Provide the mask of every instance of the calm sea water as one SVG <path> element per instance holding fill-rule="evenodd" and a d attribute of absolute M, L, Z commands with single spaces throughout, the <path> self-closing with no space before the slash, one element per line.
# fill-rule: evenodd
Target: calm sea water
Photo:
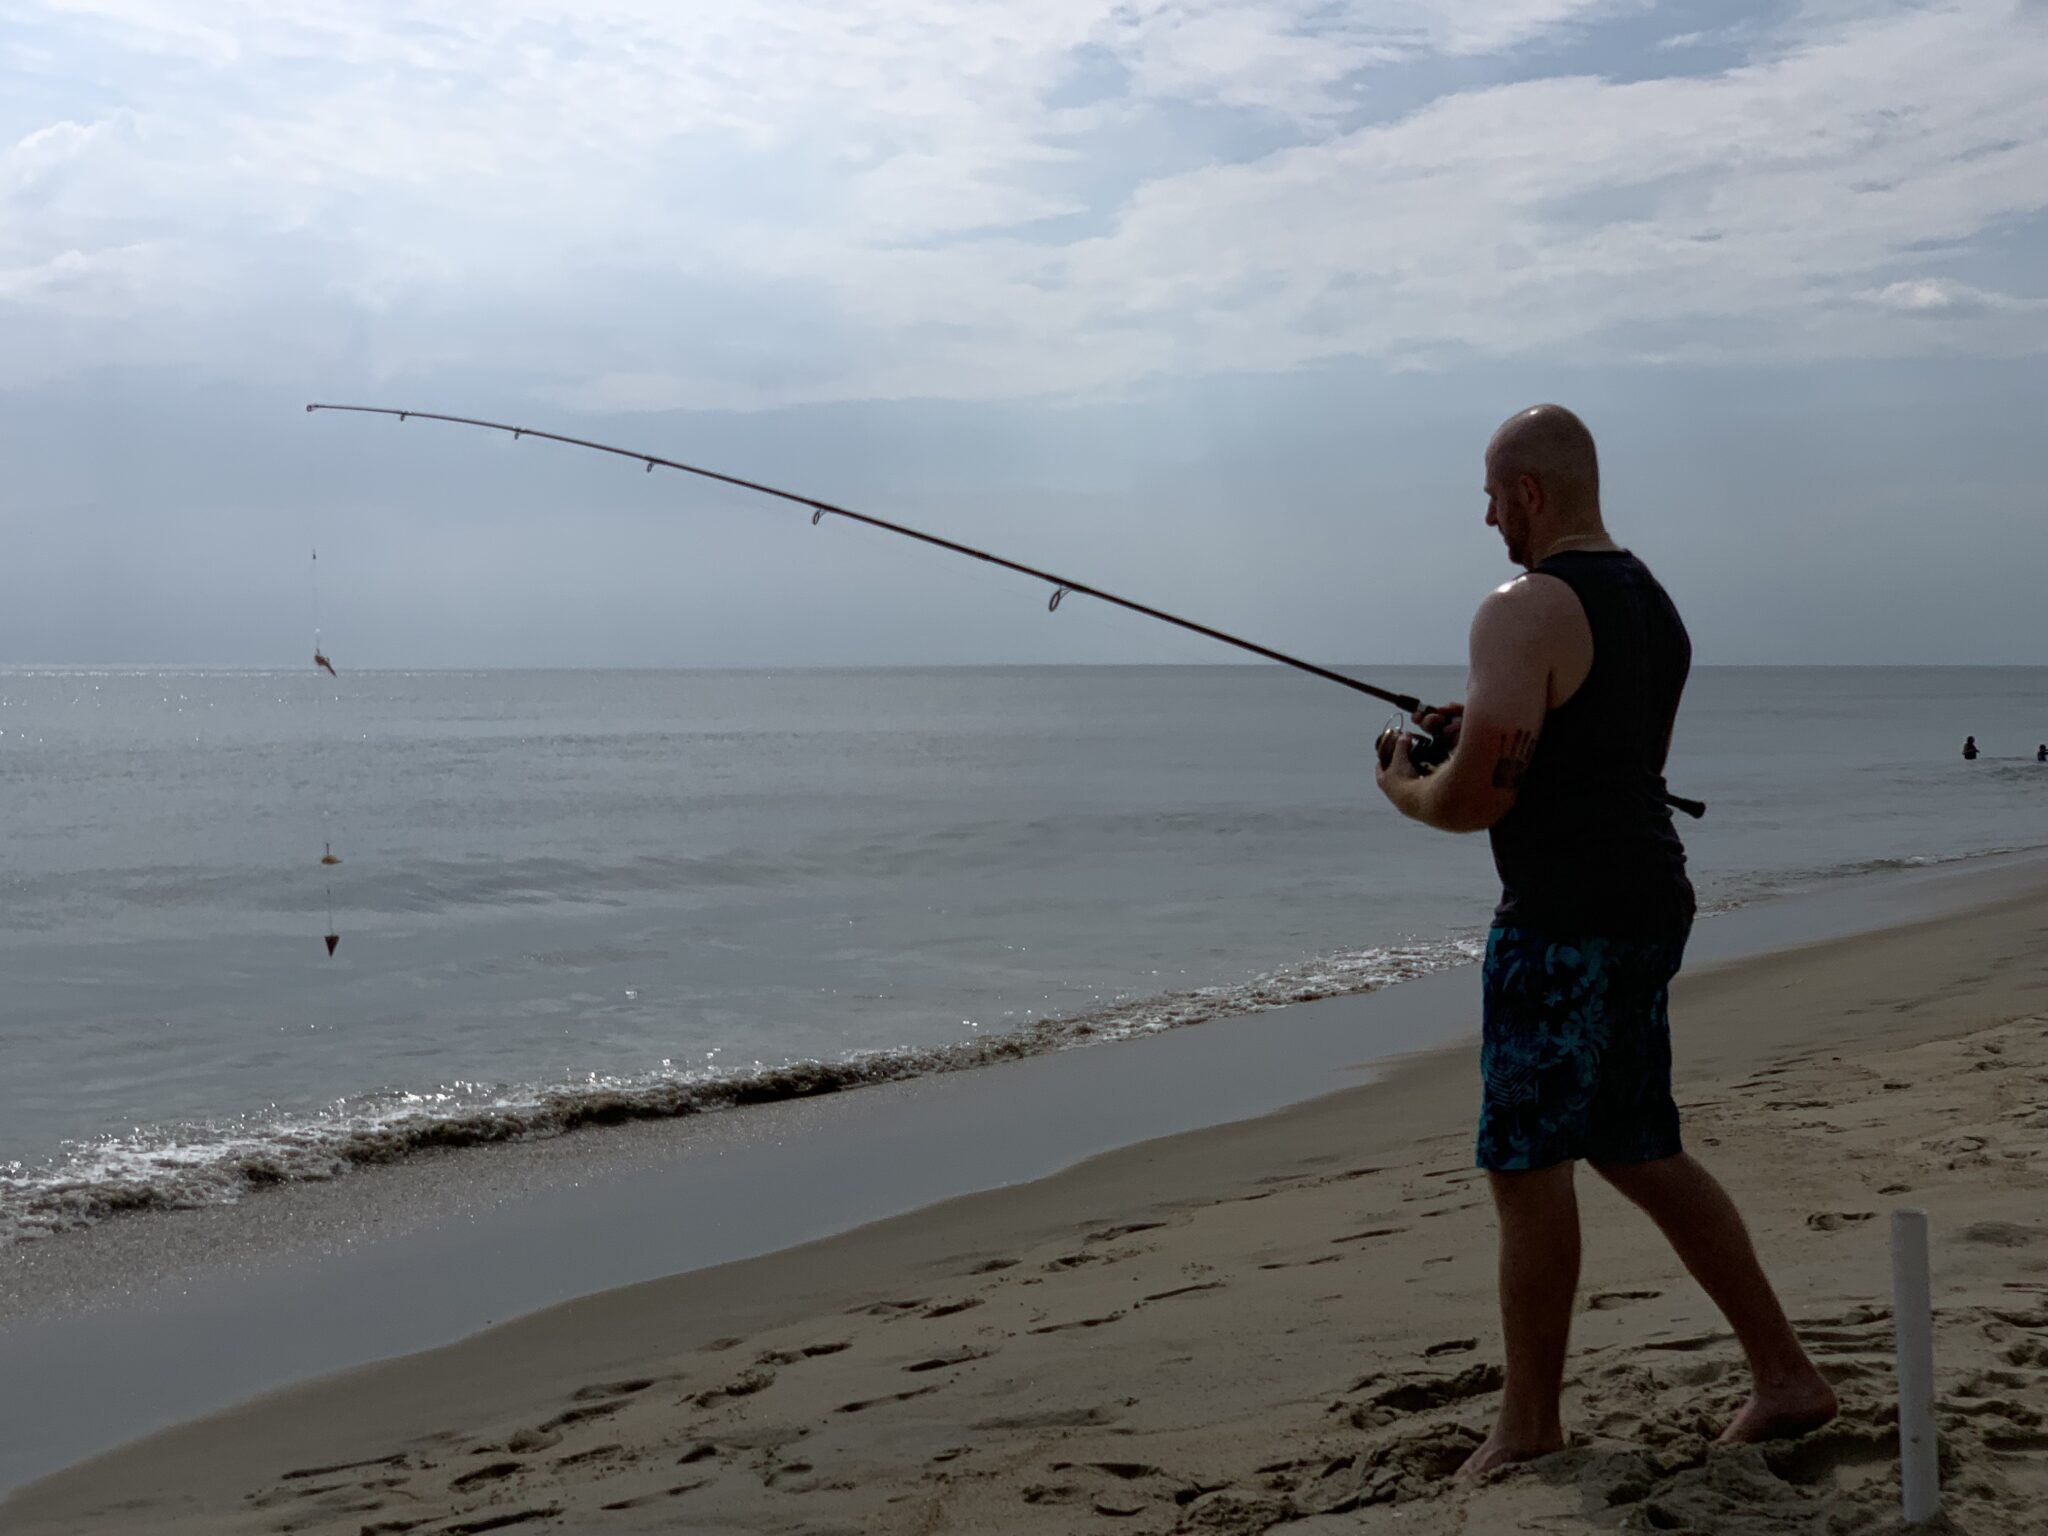
<path fill-rule="evenodd" d="M 677 1112 L 1197 1020 L 1372 985 L 1469 957 L 1494 893 L 1484 839 L 1443 837 L 1401 821 L 1372 788 L 1369 752 L 1387 711 L 1277 669 L 1232 666 L 898 671 L 324 674 L 66 669 L 0 669 L 0 966 L 0 1241 L 81 1223 L 129 1205 L 225 1199 L 272 1178 L 324 1175 L 428 1145 L 546 1132 L 592 1118 Z M 1703 670 L 1695 675 L 1674 746 L 1672 786 L 1711 802 L 1706 822 L 1681 822 L 1705 905 L 1846 873 L 2048 842 L 2048 670 Z M 1457 695 L 1458 671 L 1409 668 L 1381 679 L 1434 698 Z M 1965 732 L 1988 756 L 1959 761 Z"/>

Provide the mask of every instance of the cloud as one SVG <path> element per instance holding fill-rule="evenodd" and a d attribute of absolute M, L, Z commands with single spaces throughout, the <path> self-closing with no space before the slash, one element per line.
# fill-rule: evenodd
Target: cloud
<path fill-rule="evenodd" d="M 1659 75 L 1597 68 L 1601 23 L 1636 6 L 1585 0 L 1263 0 L 942 6 L 935 0 L 711 0 L 683 11 L 656 0 L 452 0 L 426 20 L 358 4 L 70 0 L 38 17 L 121 104 L 117 119 L 54 121 L 26 135 L 0 164 L 0 314 L 79 367 L 146 360 L 204 371 L 369 370 L 390 378 L 488 370 L 554 400 L 618 408 L 859 398 L 1116 394 L 1163 375 L 1292 370 L 1347 356 L 1413 368 L 1464 358 L 1860 357 L 1955 345 L 1897 317 L 1996 306 L 1949 271 L 2000 239 L 2039 240 L 2048 184 L 2048 30 L 2004 0 L 1957 0 L 1908 8 L 1805 7 L 1787 28 L 1743 34 L 1748 62 L 1712 75 Z M 126 271 L 92 313 L 127 302 L 130 327 L 73 328 L 47 298 L 64 266 L 101 258 Z M 1452 89 L 1450 62 L 1535 45 L 1580 48 L 1572 73 Z M 1981 327 L 1962 339 L 1995 354 L 2037 345 L 2034 329 Z M 1378 87 L 1393 82 L 1422 106 L 1389 119 L 1374 106 Z"/>
<path fill-rule="evenodd" d="M 1891 283 L 1862 295 L 1871 303 L 1901 313 L 1920 316 L 1972 316 L 1992 312 L 2037 312 L 2048 308 L 2048 299 L 2022 297 L 1984 289 L 1939 277 L 1925 277 Z"/>
<path fill-rule="evenodd" d="M 48 186 L 65 168 L 90 156 L 98 145 L 117 138 L 134 136 L 136 126 L 132 114 L 124 112 L 88 124 L 63 119 L 32 131 L 0 153 L 0 197 L 15 202 Z"/>
<path fill-rule="evenodd" d="M 35 301 L 76 314 L 111 314 L 125 310 L 129 297 L 145 284 L 155 252 L 147 245 L 138 245 L 92 252 L 66 251 L 32 266 L 0 269 L 0 300 Z"/>

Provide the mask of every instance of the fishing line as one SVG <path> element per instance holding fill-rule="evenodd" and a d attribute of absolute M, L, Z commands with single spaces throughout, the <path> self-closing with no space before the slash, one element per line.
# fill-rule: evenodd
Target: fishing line
<path fill-rule="evenodd" d="M 1412 718 L 1424 707 L 1416 696 L 1390 691 L 1249 640 L 1106 591 L 1089 584 L 871 514 L 750 479 L 640 451 L 543 430 L 448 414 L 395 408 L 309 402 L 306 412 L 329 411 L 390 416 L 402 422 L 410 418 L 469 426 L 508 434 L 515 440 L 531 437 L 620 457 L 643 465 L 647 474 L 658 466 L 786 501 L 810 510 L 814 527 L 829 515 L 870 526 L 1036 579 L 1053 587 L 1047 610 L 1057 612 L 1068 595 L 1082 595 L 1175 626 L 1391 704 Z M 1705 814 L 1702 803 L 1666 794 L 1667 803 L 1696 817 Z M 1414 759 L 1425 763 L 1430 754 L 1419 750 Z M 1449 749 L 1444 746 L 1433 755 L 1440 762 Z"/>
<path fill-rule="evenodd" d="M 313 630 L 313 660 L 316 667 L 323 670 L 331 677 L 338 679 L 338 673 L 324 651 L 320 610 L 318 548 L 313 546 L 309 567 Z M 331 828 L 332 808 L 331 799 L 323 797 L 322 814 L 323 853 L 319 862 L 327 870 L 342 863 L 341 858 L 333 853 Z M 331 875 L 325 883 L 327 926 L 322 938 L 330 958 L 335 954 L 340 938 L 334 919 Z M 326 795 L 331 795 L 333 784 L 331 776 L 327 776 Z"/>

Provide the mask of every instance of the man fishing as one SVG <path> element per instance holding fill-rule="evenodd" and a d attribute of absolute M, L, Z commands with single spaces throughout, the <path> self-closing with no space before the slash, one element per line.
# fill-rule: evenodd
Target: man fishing
<path fill-rule="evenodd" d="M 1720 1438 L 1731 1444 L 1804 1433 L 1836 1415 L 1836 1398 L 1795 1337 L 1730 1196 L 1683 1148 L 1671 1084 L 1667 998 L 1695 913 L 1683 849 L 1666 802 L 1663 770 L 1690 657 L 1689 639 L 1672 602 L 1644 565 L 1610 538 L 1601 514 L 1595 441 L 1578 417 L 1558 405 L 1538 405 L 1508 419 L 1485 451 L 1487 518 L 1525 573 L 1488 595 L 1472 622 L 1467 700 L 1417 715 L 1419 727 L 1454 744 L 1447 761 L 1426 777 L 1411 760 L 1412 737 L 1401 736 L 1377 774 L 1380 788 L 1403 814 L 1445 831 L 1489 830 L 1504 893 L 1488 940 L 1483 979 L 1483 1083 L 1477 1163 L 1488 1172 L 1497 1212 L 1506 1379 L 1496 1426 L 1460 1471 L 1467 1477 L 1564 1448 L 1559 1401 L 1581 1255 L 1574 1172 L 1583 1159 L 1654 1220 L 1733 1328 L 1747 1356 L 1754 1390 Z"/>

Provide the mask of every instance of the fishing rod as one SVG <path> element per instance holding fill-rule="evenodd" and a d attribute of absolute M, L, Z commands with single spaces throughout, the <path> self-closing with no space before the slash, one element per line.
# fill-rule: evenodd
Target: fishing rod
<path fill-rule="evenodd" d="M 514 440 L 531 437 L 613 455 L 643 464 L 648 474 L 659 466 L 786 501 L 810 509 L 814 527 L 828 514 L 897 534 L 1045 582 L 1054 588 L 1047 610 L 1055 613 L 1066 595 L 1077 593 L 1175 626 L 1392 704 L 1412 718 L 1422 712 L 1422 702 L 1415 696 L 1386 690 L 1302 659 L 1043 569 L 1017 562 L 953 540 L 811 496 L 796 493 L 742 477 L 648 453 L 543 430 L 455 415 L 396 408 L 309 402 L 306 412 L 330 411 L 391 416 L 402 422 L 411 418 L 477 427 L 510 434 Z M 1411 759 L 1426 771 L 1449 755 L 1449 743 L 1439 738 L 1418 742 Z M 1699 803 L 1667 795 L 1668 802 L 1696 817 L 1705 810 Z M 1397 732 L 1392 726 L 1381 733 L 1380 750 L 1385 757 Z"/>
<path fill-rule="evenodd" d="M 473 426 L 509 433 L 516 439 L 528 436 L 598 451 L 640 462 L 651 472 L 657 465 L 784 500 L 811 509 L 813 525 L 829 514 L 879 528 L 1043 581 L 1056 588 L 1047 609 L 1056 612 L 1064 596 L 1075 592 L 1168 623 L 1383 700 L 1413 716 L 1423 707 L 1415 696 L 1387 691 L 1315 664 L 1074 580 L 939 536 L 817 498 L 791 492 L 748 479 L 646 453 L 537 429 L 437 413 L 355 405 L 307 404 L 307 412 L 326 410 L 395 416 L 402 421 L 410 417 Z"/>

